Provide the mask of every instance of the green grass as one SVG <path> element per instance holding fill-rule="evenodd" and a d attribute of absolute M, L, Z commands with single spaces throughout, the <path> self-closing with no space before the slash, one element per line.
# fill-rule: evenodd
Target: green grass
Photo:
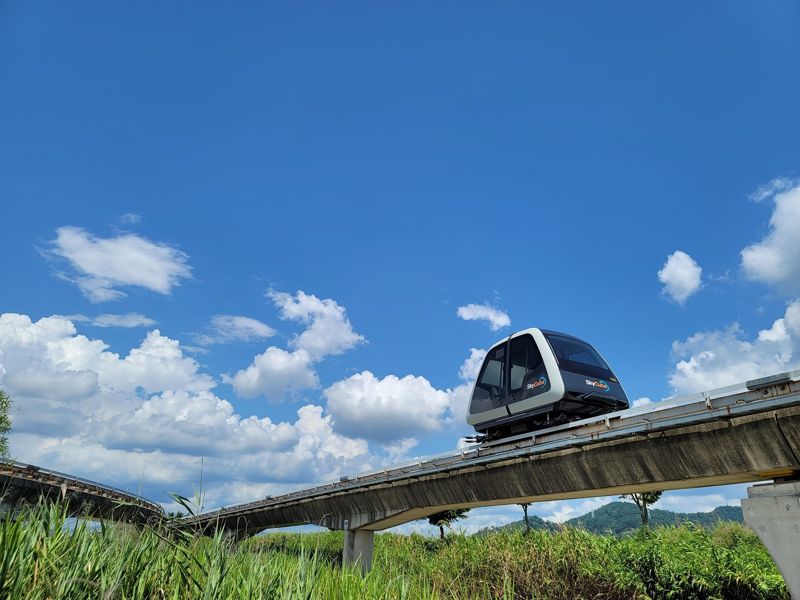
<path fill-rule="evenodd" d="M 377 534 L 374 569 L 366 576 L 339 567 L 342 533 L 298 534 L 271 534 L 254 538 L 237 546 L 224 537 L 196 538 L 168 524 L 140 531 L 123 525 L 93 529 L 80 522 L 73 530 L 65 527 L 65 510 L 52 504 L 27 510 L 16 521 L 6 520 L 0 524 L 0 598 L 48 599 L 53 598 L 187 599 L 246 598 L 295 599 L 381 598 L 392 599 L 474 598 L 603 599 L 663 598 L 788 599 L 785 585 L 769 555 L 751 531 L 737 524 L 724 524 L 710 530 L 688 526 L 659 528 L 649 533 L 617 538 L 568 528 L 557 532 L 503 533 L 475 536 L 454 535 L 444 542 L 419 535 Z"/>

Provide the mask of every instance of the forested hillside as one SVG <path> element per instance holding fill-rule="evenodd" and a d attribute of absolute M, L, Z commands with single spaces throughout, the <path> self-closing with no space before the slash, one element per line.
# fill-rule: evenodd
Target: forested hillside
<path fill-rule="evenodd" d="M 642 525 L 638 510 L 631 502 L 613 502 L 584 515 L 565 521 L 564 526 L 579 527 L 598 534 L 609 533 L 617 535 L 636 530 Z M 706 527 L 710 527 L 721 521 L 743 522 L 742 509 L 737 506 L 720 506 L 710 512 L 700 513 L 679 513 L 658 509 L 650 509 L 650 523 L 652 527 L 667 525 L 676 525 L 689 522 Z M 536 516 L 529 516 L 530 529 L 541 530 L 556 530 L 559 526 Z M 520 520 L 497 528 L 491 528 L 482 531 L 515 530 L 524 528 L 524 521 Z"/>

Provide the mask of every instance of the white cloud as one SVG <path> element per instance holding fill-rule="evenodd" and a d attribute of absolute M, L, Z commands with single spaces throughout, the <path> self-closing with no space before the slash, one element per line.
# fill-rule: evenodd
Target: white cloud
<path fill-rule="evenodd" d="M 142 219 L 141 216 L 135 213 L 124 213 L 119 217 L 119 221 L 124 224 L 136 224 L 140 223 Z"/>
<path fill-rule="evenodd" d="M 544 502 L 536 506 L 536 511 L 544 520 L 561 523 L 588 513 L 614 501 L 618 499 L 617 497 L 597 497 L 573 501 L 558 501 Z"/>
<path fill-rule="evenodd" d="M 137 313 L 127 313 L 125 314 L 102 314 L 92 317 L 85 318 L 87 322 L 94 326 L 106 328 L 109 327 L 134 328 L 139 327 L 149 327 L 156 324 L 156 321 L 144 315 Z M 71 320 L 81 320 L 80 318 L 76 319 Z"/>
<path fill-rule="evenodd" d="M 237 372 L 232 376 L 223 376 L 223 381 L 232 384 L 237 392 L 245 397 L 265 396 L 274 400 L 297 391 L 319 387 L 319 379 L 312 366 L 327 356 L 340 354 L 363 342 L 365 338 L 354 331 L 344 308 L 331 299 L 320 299 L 301 290 L 294 295 L 270 290 L 267 295 L 279 309 L 281 319 L 298 321 L 306 325 L 304 331 L 290 340 L 291 351 L 272 346 L 254 358 L 250 366 Z"/>
<path fill-rule="evenodd" d="M 639 398 L 634 400 L 632 404 L 632 408 L 636 408 L 646 406 L 652 403 L 651 399 L 647 397 L 641 397 Z"/>
<path fill-rule="evenodd" d="M 459 369 L 459 377 L 464 381 L 470 383 L 474 383 L 478 376 L 487 351 L 483 349 L 471 348 L 470 350 L 470 354 Z"/>
<path fill-rule="evenodd" d="M 204 479 L 217 504 L 242 499 L 237 495 L 249 486 L 272 485 L 278 490 L 334 478 L 341 474 L 367 470 L 375 466 L 365 440 L 345 437 L 333 431 L 332 417 L 319 406 L 301 406 L 294 422 L 274 422 L 269 417 L 239 416 L 229 402 L 213 393 L 214 382 L 193 359 L 183 355 L 180 343 L 153 331 L 124 357 L 111 352 L 103 341 L 79 335 L 70 321 L 62 317 L 50 317 L 34 322 L 26 315 L 0 314 L 0 385 L 14 398 L 15 416 L 11 441 L 14 458 L 118 485 L 129 485 L 141 481 L 147 495 L 169 491 L 190 493 L 192 482 L 198 481 L 200 457 L 205 457 Z"/>
<path fill-rule="evenodd" d="M 404 438 L 385 445 L 383 446 L 387 454 L 387 463 L 392 464 L 406 459 L 409 451 L 418 446 L 419 442 L 416 438 Z"/>
<path fill-rule="evenodd" d="M 465 423 L 466 415 L 474 384 L 477 378 L 484 359 L 486 354 L 486 349 L 471 348 L 469 354 L 460 367 L 458 373 L 462 383 L 453 388 L 446 390 L 450 401 L 450 410 L 451 420 L 457 424 L 462 425 Z"/>
<path fill-rule="evenodd" d="M 726 497 L 721 494 L 675 494 L 665 493 L 658 502 L 653 505 L 653 508 L 667 510 L 674 512 L 687 513 L 695 513 L 712 512 L 716 507 L 727 505 L 732 503 Z"/>
<path fill-rule="evenodd" d="M 268 338 L 275 335 L 275 330 L 263 322 L 249 317 L 229 315 L 217 315 L 212 318 L 208 333 L 197 336 L 197 343 L 204 346 L 220 343 L 237 342 L 250 342 Z"/>
<path fill-rule="evenodd" d="M 797 182 L 788 178 L 783 177 L 779 177 L 773 179 L 765 184 L 758 187 L 749 197 L 752 200 L 756 202 L 761 202 L 774 196 L 778 193 L 783 192 L 797 185 Z"/>
<path fill-rule="evenodd" d="M 785 323 L 785 319 L 781 318 L 774 321 L 770 329 L 766 329 L 759 331 L 757 341 L 760 342 L 783 342 L 788 340 L 788 334 Z"/>
<path fill-rule="evenodd" d="M 290 347 L 307 352 L 313 361 L 317 361 L 328 355 L 339 355 L 365 341 L 364 337 L 354 331 L 344 308 L 331 299 L 320 299 L 301 290 L 294 295 L 270 290 L 266 294 L 280 310 L 280 317 L 285 320 L 294 320 L 306 325 L 305 330 L 290 341 Z"/>
<path fill-rule="evenodd" d="M 472 509 L 465 518 L 454 523 L 451 530 L 468 535 L 487 528 L 495 527 L 522 520 L 524 514 L 520 505 L 503 505 L 501 506 L 485 507 Z M 426 535 L 435 536 L 439 535 L 438 527 L 431 526 L 426 522 L 419 522 L 410 528 L 409 533 L 416 531 Z M 529 511 L 529 516 L 533 515 Z"/>
<path fill-rule="evenodd" d="M 492 331 L 497 331 L 510 325 L 511 321 L 507 313 L 497 308 L 484 304 L 477 304 L 472 303 L 458 307 L 457 314 L 461 319 L 469 321 L 478 320 L 486 321 Z"/>
<path fill-rule="evenodd" d="M 784 317 L 773 322 L 772 326 L 759 332 L 755 339 L 750 340 L 737 323 L 723 329 L 696 333 L 685 340 L 673 342 L 673 354 L 677 362 L 668 379 L 675 393 L 692 393 L 766 376 L 800 367 L 800 301 L 796 301 L 787 307 Z"/>
<path fill-rule="evenodd" d="M 702 269 L 690 255 L 680 250 L 675 250 L 667 259 L 658 274 L 658 279 L 664 286 L 662 291 L 678 303 L 682 304 L 701 287 L 701 281 Z"/>
<path fill-rule="evenodd" d="M 120 390 L 133 391 L 140 388 L 147 392 L 152 393 L 168 390 L 186 390 L 197 392 L 211 389 L 216 385 L 210 375 L 198 373 L 199 365 L 193 358 L 184 356 L 178 341 L 164 336 L 157 329 L 149 332 L 138 348 L 133 348 L 123 360 L 116 354 L 105 351 L 93 357 L 96 347 L 82 356 L 79 353 L 86 344 L 82 341 L 76 349 L 65 343 L 63 358 L 91 369 L 97 369 L 100 376 L 100 383 Z M 88 362 L 83 362 L 83 357 L 89 358 Z"/>
<path fill-rule="evenodd" d="M 473 385 L 486 351 L 472 347 L 469 354 L 459 369 L 459 376 L 464 383 L 448 389 L 436 389 L 425 377 L 410 375 L 401 377 L 391 374 L 379 379 L 371 371 L 364 371 L 333 384 L 323 391 L 329 412 L 333 416 L 335 430 L 346 435 L 354 435 L 380 442 L 389 455 L 400 456 L 416 445 L 419 436 L 440 430 L 447 426 L 466 430 L 465 417 Z"/>
<path fill-rule="evenodd" d="M 422 432 L 431 432 L 440 429 L 450 410 L 450 398 L 447 392 L 434 388 L 426 378 L 409 375 L 401 378 L 391 374 L 379 380 L 369 371 L 364 371 L 335 383 L 323 391 L 328 409 L 333 417 L 336 430 L 348 436 L 356 436 L 384 442 L 406 438 Z"/>
<path fill-rule="evenodd" d="M 741 251 L 742 267 L 745 275 L 748 279 L 772 285 L 780 291 L 790 294 L 800 293 L 800 185 L 790 188 L 784 187 L 774 195 L 775 206 L 770 219 L 770 231 L 761 241 L 746 247 Z"/>
<path fill-rule="evenodd" d="M 66 259 L 75 272 L 64 277 L 76 283 L 87 298 L 94 302 L 100 302 L 118 299 L 127 295 L 119 287 L 138 286 L 162 294 L 169 294 L 182 279 L 191 277 L 191 270 L 187 263 L 188 257 L 185 253 L 165 244 L 152 241 L 133 234 L 125 234 L 109 238 L 99 238 L 78 227 L 62 227 L 56 230 L 57 238 L 51 242 L 51 254 Z"/>
<path fill-rule="evenodd" d="M 311 358 L 305 350 L 298 350 L 290 352 L 273 346 L 266 349 L 263 353 L 256 356 L 250 366 L 237 372 L 233 377 L 224 376 L 223 380 L 233 386 L 237 393 L 248 399 L 262 394 L 271 400 L 279 400 L 288 393 L 319 387 L 318 376 L 311 366 Z"/>

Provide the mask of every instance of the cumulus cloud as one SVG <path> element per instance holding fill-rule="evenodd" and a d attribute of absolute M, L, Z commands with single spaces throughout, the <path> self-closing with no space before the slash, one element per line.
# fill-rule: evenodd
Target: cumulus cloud
<path fill-rule="evenodd" d="M 701 284 L 702 269 L 692 257 L 680 249 L 668 256 L 663 266 L 658 272 L 658 279 L 664 286 L 662 291 L 679 304 L 684 304 L 686 300 L 700 288 Z"/>
<path fill-rule="evenodd" d="M 720 387 L 793 369 L 800 367 L 800 301 L 795 301 L 787 307 L 784 316 L 774 321 L 771 327 L 760 331 L 754 339 L 750 339 L 737 323 L 733 324 L 724 329 L 699 332 L 682 341 L 673 342 L 672 351 L 677 362 L 668 379 L 675 393 L 692 393 L 716 387 Z"/>
<path fill-rule="evenodd" d="M 800 294 L 800 185 L 791 186 L 787 183 L 781 186 L 772 186 L 766 197 L 772 196 L 774 200 L 774 208 L 770 220 L 770 228 L 768 233 L 761 241 L 745 247 L 741 253 L 741 263 L 744 274 L 748 279 L 768 284 L 787 294 Z"/>
<path fill-rule="evenodd" d="M 466 382 L 473 383 L 477 378 L 484 359 L 486 355 L 487 351 L 483 349 L 471 348 L 469 355 L 459 369 L 459 378 Z"/>
<path fill-rule="evenodd" d="M 450 399 L 446 391 L 435 389 L 425 377 L 408 375 L 401 378 L 391 374 L 379 380 L 371 371 L 364 371 L 335 383 L 323 391 L 328 409 L 334 419 L 336 430 L 348 436 L 355 436 L 383 442 L 405 438 L 424 432 L 430 432 L 440 429 L 450 406 Z"/>
<path fill-rule="evenodd" d="M 365 341 L 364 337 L 355 332 L 346 314 L 345 308 L 331 299 L 321 299 L 300 290 L 295 295 L 269 290 L 266 295 L 279 309 L 281 319 L 298 321 L 306 325 L 304 331 L 290 341 L 290 346 L 295 349 L 305 351 L 314 360 L 319 360 L 328 355 L 339 355 Z"/>
<path fill-rule="evenodd" d="M 347 436 L 357 436 L 381 443 L 390 454 L 399 444 L 416 442 L 417 437 L 440 430 L 447 425 L 463 425 L 473 384 L 486 351 L 473 348 L 458 371 L 463 383 L 452 388 L 440 389 L 433 386 L 425 377 L 410 375 L 401 377 L 391 374 L 379 379 L 371 371 L 364 371 L 337 382 L 323 390 L 328 410 L 333 417 L 335 430 Z"/>
<path fill-rule="evenodd" d="M 165 244 L 151 241 L 140 236 L 128 233 L 108 238 L 99 238 L 79 227 L 62 227 L 56 230 L 56 239 L 51 242 L 50 255 L 65 259 L 73 271 L 63 276 L 76 283 L 87 298 L 95 303 L 119 299 L 127 295 L 121 287 L 141 287 L 162 294 L 169 294 L 183 279 L 191 277 L 191 269 L 187 263 L 188 257 L 184 252 Z"/>
<path fill-rule="evenodd" d="M 492 331 L 497 331 L 511 324 L 511 320 L 506 312 L 486 304 L 477 304 L 471 303 L 457 308 L 457 316 L 464 320 L 470 321 L 477 320 L 486 321 Z"/>
<path fill-rule="evenodd" d="M 275 335 L 275 330 L 268 325 L 258 320 L 249 317 L 230 315 L 215 315 L 211 321 L 208 333 L 197 336 L 196 341 L 201 347 L 220 343 L 239 342 L 250 342 L 268 338 Z"/>
<path fill-rule="evenodd" d="M 15 458 L 114 484 L 142 482 L 146 494 L 172 491 L 187 492 L 199 474 L 200 457 L 205 457 L 204 481 L 214 492 L 214 502 L 222 504 L 237 499 L 226 492 L 227 486 L 275 485 L 275 489 L 334 478 L 342 473 L 366 470 L 374 466 L 366 440 L 345 437 L 333 430 L 332 418 L 318 405 L 301 406 L 294 421 L 273 422 L 269 417 L 239 416 L 229 402 L 213 393 L 214 382 L 193 359 L 183 355 L 180 343 L 153 330 L 124 357 L 110 351 L 107 343 L 78 334 L 72 322 L 60 316 L 32 321 L 27 315 L 5 314 L 0 315 L 0 386 L 12 395 L 17 410 L 11 442 Z"/>
<path fill-rule="evenodd" d="M 233 386 L 237 393 L 247 398 L 263 395 L 272 400 L 279 400 L 288 393 L 318 387 L 319 383 L 318 376 L 311 366 L 311 358 L 305 350 L 288 351 L 274 346 L 268 348 L 263 353 L 256 356 L 250 366 L 237 372 L 234 376 L 224 376 L 223 380 Z"/>
<path fill-rule="evenodd" d="M 641 397 L 639 398 L 634 400 L 632 404 L 632 408 L 636 408 L 646 406 L 652 403 L 651 399 L 647 397 Z"/>
<path fill-rule="evenodd" d="M 343 307 L 331 299 L 322 299 L 299 290 L 295 295 L 271 290 L 266 293 L 279 310 L 280 319 L 297 321 L 306 325 L 305 329 L 289 341 L 290 351 L 273 346 L 267 348 L 263 353 L 256 356 L 248 367 L 237 372 L 232 376 L 226 375 L 222 379 L 233 386 L 237 393 L 245 397 L 263 395 L 272 400 L 278 400 L 285 395 L 302 390 L 318 387 L 319 381 L 313 365 L 328 356 L 341 354 L 364 341 L 364 337 L 354 331 Z"/>

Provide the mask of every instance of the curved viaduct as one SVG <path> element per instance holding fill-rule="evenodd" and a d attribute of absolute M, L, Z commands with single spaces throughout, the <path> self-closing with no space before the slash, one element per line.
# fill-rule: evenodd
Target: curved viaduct
<path fill-rule="evenodd" d="M 17 510 L 23 506 L 34 504 L 41 499 L 62 500 L 66 503 L 70 516 L 109 519 L 134 523 L 143 523 L 153 519 L 160 519 L 163 515 L 163 510 L 159 505 L 144 498 L 110 486 L 35 466 L 13 461 L 0 461 L 0 509 L 4 512 Z"/>

